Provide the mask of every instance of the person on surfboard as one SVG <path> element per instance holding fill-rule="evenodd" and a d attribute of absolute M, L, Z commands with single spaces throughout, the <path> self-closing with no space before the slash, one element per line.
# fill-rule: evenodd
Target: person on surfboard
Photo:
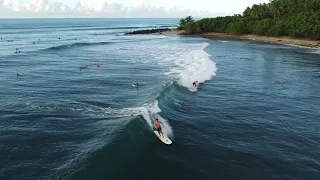
<path fill-rule="evenodd" d="M 191 84 L 193 84 L 193 86 L 197 86 L 198 81 L 195 81 Z"/>
<path fill-rule="evenodd" d="M 162 132 L 160 124 L 162 124 L 162 122 L 160 122 L 157 118 L 154 123 L 154 126 L 157 131 L 161 137 L 161 134 L 164 138 L 164 136 Z"/>

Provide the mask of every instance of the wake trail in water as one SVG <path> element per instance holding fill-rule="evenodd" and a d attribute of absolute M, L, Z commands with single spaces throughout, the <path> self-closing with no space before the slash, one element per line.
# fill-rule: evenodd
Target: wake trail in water
<path fill-rule="evenodd" d="M 60 112 L 64 110 L 66 114 L 70 114 L 70 118 L 79 114 L 86 119 L 88 118 L 92 119 L 104 119 L 102 120 L 88 122 L 85 129 L 79 129 L 73 133 L 83 132 L 85 135 L 89 132 L 94 132 L 94 134 L 90 137 L 82 142 L 75 145 L 72 143 L 66 143 L 58 144 L 59 148 L 50 150 L 53 152 L 62 149 L 69 149 L 71 155 L 62 161 L 57 161 L 54 165 L 55 167 L 49 175 L 43 178 L 52 179 L 68 179 L 74 173 L 80 169 L 79 165 L 83 162 L 94 152 L 104 147 L 111 142 L 112 142 L 117 131 L 133 119 L 132 117 L 142 116 L 148 125 L 149 130 L 153 132 L 153 122 L 157 117 L 162 123 L 162 129 L 164 134 L 170 137 L 173 137 L 173 132 L 169 122 L 158 114 L 161 110 L 158 105 L 158 101 L 156 100 L 138 107 L 126 108 L 117 109 L 113 108 L 105 108 L 84 103 L 62 104 L 53 105 L 47 104 L 48 105 L 42 104 L 42 105 L 31 103 L 26 103 L 27 109 L 30 113 L 35 113 L 40 111 L 47 114 L 55 114 L 55 112 Z"/>
<path fill-rule="evenodd" d="M 165 135 L 169 137 L 173 137 L 173 132 L 172 128 L 167 120 L 162 117 L 158 114 L 159 112 L 160 114 L 161 110 L 158 105 L 158 101 L 156 99 L 155 101 L 149 104 L 146 104 L 143 108 L 142 115 L 144 119 L 145 119 L 148 124 L 150 129 L 153 130 L 153 124 L 155 120 L 155 119 L 159 119 L 162 123 L 162 131 Z"/>

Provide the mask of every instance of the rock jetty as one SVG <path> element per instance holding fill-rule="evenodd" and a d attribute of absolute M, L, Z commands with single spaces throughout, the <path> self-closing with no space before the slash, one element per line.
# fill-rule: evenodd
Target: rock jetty
<path fill-rule="evenodd" d="M 153 29 L 143 30 L 139 30 L 131 32 L 125 33 L 125 35 L 129 35 L 142 34 L 149 34 L 160 33 L 171 30 L 172 29 L 166 28 L 163 28 L 159 29 Z"/>

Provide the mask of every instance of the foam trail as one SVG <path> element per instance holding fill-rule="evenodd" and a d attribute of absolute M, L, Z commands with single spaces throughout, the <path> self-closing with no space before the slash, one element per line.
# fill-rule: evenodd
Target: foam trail
<path fill-rule="evenodd" d="M 89 116 L 101 118 L 121 118 L 126 117 L 137 116 L 142 115 L 148 124 L 151 130 L 153 127 L 153 122 L 157 117 L 163 124 L 163 130 L 166 135 L 172 136 L 173 134 L 172 129 L 167 120 L 163 118 L 158 114 L 161 110 L 158 105 L 158 101 L 154 101 L 146 104 L 140 107 L 126 108 L 119 109 L 107 108 L 102 108 L 97 106 L 85 104 L 79 104 L 81 103 L 70 105 L 56 105 L 52 106 L 52 105 L 45 106 L 33 105 L 29 103 L 26 104 L 30 112 L 36 112 L 40 110 L 43 111 L 55 111 L 61 109 L 72 111 L 78 114 L 79 113 L 84 116 Z M 116 120 L 99 121 L 97 127 L 106 127 L 109 123 L 116 124 L 120 126 L 125 122 L 118 121 L 119 119 L 114 119 Z"/>
<path fill-rule="evenodd" d="M 158 113 L 162 111 L 161 110 L 158 105 L 158 101 L 155 100 L 155 101 L 149 104 L 146 104 L 145 107 L 144 111 L 142 113 L 143 118 L 145 119 L 151 129 L 153 129 L 153 123 L 156 118 L 158 118 L 162 123 L 162 130 L 164 134 L 170 137 L 173 137 L 173 131 L 170 125 L 167 120 L 160 116 Z"/>
<path fill-rule="evenodd" d="M 315 54 L 320 54 L 320 49 L 319 48 L 313 51 L 311 52 Z"/>
<path fill-rule="evenodd" d="M 130 121 L 131 120 L 122 117 L 126 117 L 137 116 L 142 115 L 148 124 L 151 131 L 153 128 L 153 121 L 157 118 L 163 123 L 162 128 L 164 134 L 172 138 L 173 134 L 172 129 L 167 120 L 163 118 L 158 114 L 161 110 L 158 105 L 158 101 L 154 101 L 144 105 L 140 107 L 130 108 L 115 109 L 111 108 L 102 108 L 97 106 L 85 104 L 77 104 L 66 106 L 50 106 L 46 107 L 34 105 L 31 107 L 29 102 L 27 105 L 30 111 L 42 109 L 42 110 L 53 111 L 60 108 L 67 109 L 77 113 L 81 111 L 82 115 L 97 117 L 102 117 L 117 118 L 114 120 L 108 120 L 96 121 L 88 125 L 90 126 L 89 130 L 96 133 L 94 137 L 89 139 L 84 142 L 77 145 L 70 147 L 66 147 L 71 149 L 72 153 L 66 160 L 57 163 L 57 167 L 54 168 L 50 174 L 45 176 L 43 179 L 69 179 L 73 173 L 82 168 L 78 165 L 82 162 L 87 158 L 94 152 L 103 147 L 110 142 L 111 142 L 115 135 L 117 130 Z M 113 128 L 108 128 L 111 124 Z"/>

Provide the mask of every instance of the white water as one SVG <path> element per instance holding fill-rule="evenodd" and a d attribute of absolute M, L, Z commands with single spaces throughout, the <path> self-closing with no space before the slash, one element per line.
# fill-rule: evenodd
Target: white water
<path fill-rule="evenodd" d="M 316 49 L 311 52 L 315 54 L 320 54 L 320 48 Z"/>
<path fill-rule="evenodd" d="M 202 43 L 200 44 L 193 44 L 189 45 L 177 52 L 173 55 L 166 57 L 163 62 L 168 63 L 174 63 L 174 66 L 170 67 L 169 70 L 166 74 L 170 76 L 175 76 L 179 79 L 177 81 L 181 86 L 185 87 L 191 91 L 197 91 L 197 87 L 194 87 L 192 83 L 197 80 L 199 84 L 203 83 L 211 78 L 216 75 L 216 63 L 211 60 L 209 54 L 203 50 L 210 44 L 206 43 Z"/>
<path fill-rule="evenodd" d="M 150 44 L 150 46 L 144 46 L 138 45 L 127 49 L 126 54 L 127 53 L 134 57 L 145 57 L 143 58 L 132 58 L 137 59 L 138 63 L 150 63 L 150 61 L 155 61 L 165 69 L 164 74 L 176 80 L 178 84 L 186 88 L 191 91 L 197 91 L 197 88 L 192 85 L 193 81 L 197 81 L 201 84 L 215 76 L 217 70 L 216 63 L 211 60 L 209 54 L 203 50 L 209 45 L 208 43 L 184 44 L 179 43 L 179 44 L 166 45 L 160 44 Z M 143 49 L 143 51 L 140 50 Z"/>
<path fill-rule="evenodd" d="M 161 111 L 161 110 L 158 106 L 158 101 L 155 100 L 155 101 L 149 104 L 146 104 L 142 113 L 143 118 L 145 119 L 151 129 L 153 129 L 153 123 L 157 117 L 161 123 L 162 121 L 162 128 L 163 134 L 167 135 L 169 137 L 173 137 L 173 131 L 170 125 L 167 120 L 161 117 L 158 113 L 162 112 Z"/>

